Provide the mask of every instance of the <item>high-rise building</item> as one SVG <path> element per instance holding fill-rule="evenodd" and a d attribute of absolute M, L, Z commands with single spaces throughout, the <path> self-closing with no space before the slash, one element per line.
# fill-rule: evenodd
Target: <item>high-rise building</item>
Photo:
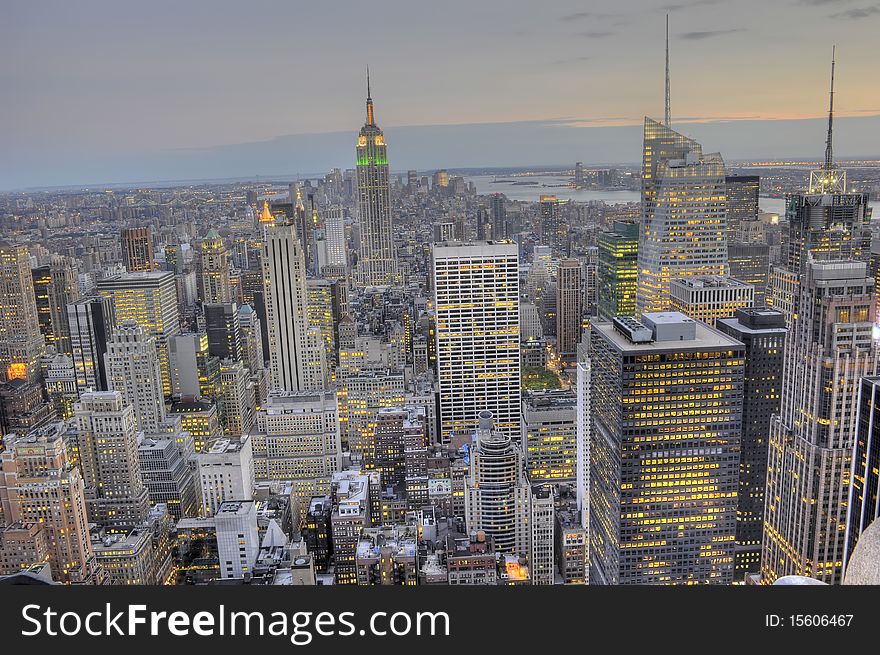
<path fill-rule="evenodd" d="M 862 377 L 859 386 L 857 428 L 848 505 L 847 532 L 844 554 L 844 567 L 848 566 L 850 558 L 862 534 L 880 515 L 880 376 Z"/>
<path fill-rule="evenodd" d="M 152 231 L 150 227 L 140 227 L 136 228 L 126 228 L 121 231 L 123 264 L 127 272 L 131 273 L 140 272 L 149 272 L 155 270 L 154 254 L 152 236 Z"/>
<path fill-rule="evenodd" d="M 669 284 L 672 279 L 694 276 L 727 276 L 725 166 L 719 153 L 704 154 L 699 143 L 651 119 L 645 118 L 642 182 L 642 223 L 638 254 L 638 285 L 637 308 L 639 313 L 669 310 Z"/>
<path fill-rule="evenodd" d="M 749 175 L 736 175 L 725 177 L 727 204 L 727 229 L 729 237 L 738 234 L 743 223 L 753 223 L 758 221 L 760 180 L 759 176 Z"/>
<path fill-rule="evenodd" d="M 60 582 L 89 582 L 96 570 L 90 539 L 83 478 L 79 467 L 71 465 L 64 439 L 66 424 L 58 422 L 26 435 L 7 434 L 4 438 L 4 449 L 0 456 L 0 524 L 13 525 L 17 523 L 42 526 L 46 536 L 48 556 L 53 579 Z"/>
<path fill-rule="evenodd" d="M 72 353 L 71 348 L 67 306 L 81 297 L 75 269 L 71 260 L 65 256 L 53 255 L 49 262 L 32 270 L 33 281 L 40 329 L 47 345 L 53 346 L 57 352 Z"/>
<path fill-rule="evenodd" d="M 748 284 L 730 277 L 725 278 L 712 276 L 694 276 L 686 278 L 674 279 L 669 282 L 669 304 L 672 310 L 680 312 L 692 318 L 714 326 L 718 319 L 732 317 L 739 308 L 754 306 L 754 288 Z"/>
<path fill-rule="evenodd" d="M 241 330 L 238 307 L 235 303 L 226 303 L 224 304 L 207 304 L 203 305 L 205 324 L 205 332 L 207 336 L 210 355 L 223 359 L 231 359 L 238 361 L 243 358 L 241 339 Z"/>
<path fill-rule="evenodd" d="M 522 443 L 525 460 L 524 464 L 527 477 L 531 483 L 571 483 L 575 481 L 577 472 L 576 394 L 570 391 L 532 391 L 524 393 L 522 404 Z"/>
<path fill-rule="evenodd" d="M 323 346 L 317 331 L 311 330 L 308 325 L 307 298 L 304 257 L 294 222 L 285 222 L 266 226 L 263 256 L 263 263 L 271 379 L 272 388 L 277 391 L 298 391 L 324 388 L 327 373 Z"/>
<path fill-rule="evenodd" d="M 23 380 L 29 383 L 37 382 L 39 375 L 39 362 L 44 350 L 44 340 L 41 334 L 27 247 L 0 240 L 0 382 Z"/>
<path fill-rule="evenodd" d="M 561 249 L 565 246 L 568 234 L 568 229 L 566 223 L 561 219 L 560 210 L 560 204 L 558 198 L 552 195 L 542 195 L 540 198 L 540 224 L 542 243 L 556 249 Z"/>
<path fill-rule="evenodd" d="M 849 490 L 856 435 L 860 377 L 877 375 L 880 350 L 873 336 L 875 299 L 873 278 L 868 276 L 866 263 L 857 261 L 809 261 L 803 278 L 798 313 L 794 316 L 787 338 L 780 413 L 771 421 L 761 577 L 765 584 L 787 575 L 801 575 L 832 583 L 842 582 Z"/>
<path fill-rule="evenodd" d="M 518 248 L 515 244 L 481 242 L 466 244 L 443 244 L 433 246 L 433 279 L 435 294 L 436 346 L 440 410 L 441 442 L 448 443 L 457 435 L 467 438 L 477 426 L 477 414 L 485 409 L 493 413 L 496 429 L 513 438 L 520 438 L 520 352 Z"/>
<path fill-rule="evenodd" d="M 136 415 L 132 405 L 126 404 L 121 393 L 117 391 L 96 392 L 84 392 L 74 410 L 74 421 L 77 428 L 76 436 L 90 521 L 110 530 L 125 531 L 134 528 L 144 521 L 149 510 L 148 491 L 143 482 L 138 453 Z"/>
<path fill-rule="evenodd" d="M 145 437 L 139 444 L 138 451 L 141 472 L 151 505 L 164 504 L 172 517 L 176 520 L 186 517 L 196 517 L 198 506 L 197 492 L 193 471 L 189 464 L 181 455 L 174 438 L 154 436 Z"/>
<path fill-rule="evenodd" d="M 375 122 L 368 74 L 367 85 L 367 116 L 365 125 L 361 128 L 357 143 L 357 166 L 358 214 L 360 226 L 360 246 L 357 279 L 362 286 L 380 286 L 394 283 L 396 276 L 396 260 L 392 227 L 387 148 L 383 132 Z"/>
<path fill-rule="evenodd" d="M 474 434 L 469 453 L 470 464 L 465 483 L 465 517 L 468 530 L 481 530 L 492 537 L 498 552 L 527 555 L 530 541 L 529 522 L 530 488 L 523 474 L 521 449 L 507 433 L 494 429 L 492 411 L 484 410 L 479 413 L 479 422 Z"/>
<path fill-rule="evenodd" d="M 754 286 L 754 306 L 759 307 L 766 306 L 766 299 L 770 269 L 770 245 L 766 243 L 748 243 L 740 241 L 728 241 L 728 257 L 729 275 L 733 278 Z"/>
<path fill-rule="evenodd" d="M 592 366 L 588 357 L 579 358 L 577 366 L 575 390 L 576 396 L 576 469 L 575 494 L 580 524 L 588 538 L 590 527 L 590 488 L 591 442 L 593 430 L 592 405 Z M 589 547 L 585 555 L 585 561 L 589 564 Z M 589 574 L 587 570 L 586 582 L 589 582 Z"/>
<path fill-rule="evenodd" d="M 218 555 L 220 566 L 220 578 L 225 579 L 242 578 L 253 571 L 260 548 L 256 504 L 254 500 L 235 500 L 222 503 L 214 516 L 216 528 Z"/>
<path fill-rule="evenodd" d="M 253 500 L 254 482 L 254 466 L 251 440 L 248 435 L 244 435 L 239 439 L 216 439 L 209 444 L 196 456 L 198 477 L 201 494 L 201 516 L 213 517 L 223 502 L 234 500 Z"/>
<path fill-rule="evenodd" d="M 320 245 L 318 253 L 319 275 L 324 275 L 334 271 L 345 271 L 347 267 L 347 259 L 345 239 L 344 209 L 340 206 L 333 206 L 323 212 L 324 225 L 323 234 L 323 250 Z"/>
<path fill-rule="evenodd" d="M 115 321 L 113 309 L 112 298 L 90 297 L 68 305 L 67 310 L 73 360 L 76 372 L 77 387 L 80 392 L 90 389 L 102 391 L 108 389 L 104 357 Z"/>
<path fill-rule="evenodd" d="M 767 477 L 768 441 L 771 418 L 779 409 L 782 390 L 782 376 L 786 330 L 785 317 L 781 312 L 764 308 L 738 309 L 734 318 L 720 318 L 716 323 L 717 329 L 745 344 L 742 429 L 735 553 L 735 575 L 738 580 L 747 575 L 759 572 L 761 549 L 764 527 L 765 486 Z"/>
<path fill-rule="evenodd" d="M 218 415 L 225 434 L 235 437 L 248 433 L 253 425 L 255 418 L 256 400 L 254 384 L 246 367 L 240 361 L 229 359 L 221 360 L 219 375 L 219 384 L 217 398 Z"/>
<path fill-rule="evenodd" d="M 202 275 L 203 303 L 215 303 L 226 304 L 234 302 L 230 278 L 230 268 L 229 253 L 221 237 L 215 229 L 209 230 L 201 244 L 201 263 Z"/>
<path fill-rule="evenodd" d="M 331 477 L 343 467 L 336 396 L 332 392 L 320 391 L 273 393 L 257 413 L 257 421 L 250 434 L 252 442 L 255 478 L 257 482 L 288 481 L 292 484 L 292 513 L 296 518 L 296 524 L 305 517 L 310 498 L 329 493 Z"/>
<path fill-rule="evenodd" d="M 615 220 L 611 232 L 600 232 L 597 237 L 598 249 L 598 316 L 607 321 L 618 315 L 634 315 L 636 311 L 636 299 L 638 283 L 638 267 L 639 225 L 633 221 L 619 221 Z"/>
<path fill-rule="evenodd" d="M 591 340 L 593 436 L 590 443 L 589 500 L 591 584 L 730 584 L 733 580 L 745 346 L 733 338 L 677 312 L 659 313 L 647 312 L 640 323 L 630 316 L 593 324 Z"/>
<path fill-rule="evenodd" d="M 490 206 L 492 222 L 492 238 L 496 240 L 503 239 L 508 237 L 506 210 L 506 197 L 500 193 L 494 193 L 490 199 Z"/>
<path fill-rule="evenodd" d="M 178 308 L 176 283 L 172 272 L 165 272 L 139 272 L 123 274 L 100 280 L 97 285 L 98 295 L 112 299 L 115 313 L 115 321 L 118 325 L 127 320 L 132 320 L 145 329 L 147 334 L 155 337 L 161 366 L 163 394 L 167 397 L 171 396 L 171 380 L 167 344 L 168 338 L 181 332 Z"/>
<path fill-rule="evenodd" d="M 532 585 L 554 585 L 555 571 L 555 518 L 554 497 L 551 485 L 533 485 L 529 491 L 529 540 L 528 561 Z"/>
<path fill-rule="evenodd" d="M 557 352 L 560 358 L 565 362 L 572 362 L 576 354 L 577 345 L 581 338 L 584 316 L 584 292 L 582 286 L 583 279 L 581 262 L 574 259 L 561 261 L 557 269 L 556 301 L 556 322 Z"/>
<path fill-rule="evenodd" d="M 158 433 L 166 418 L 166 410 L 162 388 L 161 374 L 155 337 L 147 334 L 144 328 L 132 321 L 128 320 L 120 323 L 113 333 L 112 340 L 107 343 L 107 351 L 104 356 L 109 390 L 121 392 L 124 403 L 134 408 L 137 429 L 148 434 Z"/>

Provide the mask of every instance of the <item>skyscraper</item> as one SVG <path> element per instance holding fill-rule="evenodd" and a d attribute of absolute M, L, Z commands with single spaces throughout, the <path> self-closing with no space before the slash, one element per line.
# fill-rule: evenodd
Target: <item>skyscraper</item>
<path fill-rule="evenodd" d="M 857 428 L 853 460 L 850 493 L 848 504 L 847 533 L 844 554 L 844 566 L 846 566 L 861 535 L 880 515 L 880 377 L 862 377 L 859 386 Z"/>
<path fill-rule="evenodd" d="M 76 277 L 76 272 L 70 259 L 59 255 L 53 255 L 48 263 L 33 269 L 32 273 L 40 328 L 47 345 L 53 346 L 57 352 L 71 353 L 71 349 L 67 310 L 67 305 L 79 299 L 80 291 Z"/>
<path fill-rule="evenodd" d="M 760 185 L 760 177 L 750 175 L 744 176 L 737 175 L 725 177 L 727 201 L 727 229 L 729 237 L 739 233 L 740 228 L 743 223 L 754 222 L 758 220 L 759 205 L 758 201 Z"/>
<path fill-rule="evenodd" d="M 294 222 L 287 222 L 266 225 L 263 259 L 264 281 L 272 389 L 280 391 L 296 391 L 320 389 L 324 387 L 326 375 L 323 345 L 317 331 L 308 328 L 307 299 L 304 256 Z"/>
<path fill-rule="evenodd" d="M 126 228 L 121 231 L 123 264 L 127 272 L 147 272 L 155 270 L 152 236 L 152 231 L 150 227 L 140 227 L 136 228 Z"/>
<path fill-rule="evenodd" d="M 207 335 L 210 354 L 221 359 L 232 359 L 237 361 L 243 358 L 241 338 L 241 329 L 238 308 L 235 303 L 203 304 L 205 324 L 205 331 Z"/>
<path fill-rule="evenodd" d="M 821 169 L 811 171 L 808 192 L 791 194 L 787 199 L 785 214 L 789 227 L 788 239 L 783 243 L 783 272 L 771 276 L 773 301 L 792 294 L 791 281 L 795 281 L 793 314 L 797 312 L 801 295 L 795 286 L 805 275 L 809 260 L 847 260 L 870 261 L 871 232 L 870 228 L 871 210 L 868 205 L 869 194 L 847 191 L 846 172 L 836 166 L 833 160 L 833 131 L 834 61 L 832 61 L 828 124 L 824 164 Z"/>
<path fill-rule="evenodd" d="M 635 315 L 638 273 L 639 225 L 635 222 L 614 220 L 611 232 L 600 232 L 597 238 L 598 250 L 598 313 L 600 318 L 607 320 L 619 315 Z"/>
<path fill-rule="evenodd" d="M 540 198 L 540 213 L 541 223 L 540 227 L 543 244 L 550 246 L 556 249 L 562 249 L 566 242 L 568 229 L 566 224 L 561 220 L 560 211 L 560 204 L 558 198 L 552 195 L 542 195 Z"/>
<path fill-rule="evenodd" d="M 509 435 L 494 429 L 492 412 L 485 410 L 479 413 L 478 427 L 474 434 L 470 457 L 470 467 L 466 479 L 465 508 L 467 529 L 472 530 L 482 530 L 493 538 L 498 552 L 508 553 L 527 554 L 529 542 L 528 521 L 530 488 L 523 475 L 521 450 Z"/>
<path fill-rule="evenodd" d="M 112 340 L 107 343 L 107 351 L 104 356 L 109 389 L 120 393 L 125 404 L 134 407 L 137 429 L 149 434 L 158 433 L 166 418 L 166 413 L 156 339 L 145 331 L 143 327 L 130 320 L 121 323 L 113 332 Z"/>
<path fill-rule="evenodd" d="M 39 374 L 39 361 L 44 349 L 44 341 L 40 328 L 27 246 L 0 240 L 0 381 L 23 379 L 29 383 L 35 382 Z"/>
<path fill-rule="evenodd" d="M 68 305 L 67 310 L 72 353 L 76 374 L 78 391 L 82 392 L 90 388 L 94 390 L 108 390 L 104 356 L 114 323 L 112 297 L 90 297 Z"/>
<path fill-rule="evenodd" d="M 782 375 L 786 331 L 785 318 L 781 312 L 760 308 L 739 309 L 734 318 L 720 318 L 716 324 L 717 329 L 745 344 L 745 361 L 743 395 L 743 412 L 735 556 L 735 575 L 737 579 L 760 570 L 760 558 L 764 527 L 765 488 L 767 475 L 768 438 L 772 416 L 778 412 L 782 389 Z"/>
<path fill-rule="evenodd" d="M 137 428 L 134 407 L 124 402 L 122 394 L 117 391 L 86 392 L 75 406 L 74 419 L 77 429 L 77 441 L 90 521 L 113 531 L 125 531 L 141 524 L 149 512 L 148 493 L 142 478 L 138 453 Z"/>
<path fill-rule="evenodd" d="M 51 423 L 39 431 L 26 435 L 6 434 L 4 440 L 5 449 L 0 454 L 0 524 L 10 525 L 19 522 L 41 525 L 47 536 L 49 560 L 53 579 L 60 582 L 89 582 L 95 571 L 95 563 L 91 545 L 83 479 L 80 468 L 71 465 L 64 439 L 65 423 Z"/>
<path fill-rule="evenodd" d="M 703 154 L 700 144 L 651 119 L 645 117 L 642 181 L 642 223 L 638 254 L 638 287 L 637 308 L 640 313 L 667 310 L 669 306 L 669 284 L 672 279 L 698 275 L 727 276 L 726 222 L 726 192 L 724 163 L 719 153 Z"/>
<path fill-rule="evenodd" d="M 358 204 L 361 237 L 357 279 L 362 286 L 380 286 L 394 283 L 396 276 L 396 261 L 392 228 L 387 148 L 382 130 L 375 124 L 368 72 L 367 81 L 367 119 L 359 134 L 357 144 L 357 170 Z"/>
<path fill-rule="evenodd" d="M 441 442 L 448 443 L 457 435 L 466 438 L 477 428 L 477 414 L 485 409 L 492 413 L 496 429 L 516 439 L 520 431 L 520 352 L 518 248 L 515 244 L 481 242 L 465 244 L 436 244 L 433 248 L 433 279 L 435 295 L 437 364 L 440 410 Z"/>
<path fill-rule="evenodd" d="M 880 352 L 872 333 L 875 302 L 873 278 L 868 276 L 864 261 L 809 261 L 801 287 L 799 309 L 792 322 L 786 345 L 780 413 L 771 421 L 765 515 L 765 530 L 761 566 L 762 583 L 771 583 L 785 575 L 803 575 L 836 584 L 842 581 L 848 503 L 853 451 L 856 439 L 859 383 L 860 377 L 877 375 Z"/>
<path fill-rule="evenodd" d="M 146 333 L 155 337 L 157 346 L 162 374 L 163 394 L 169 398 L 171 394 L 171 380 L 168 356 L 168 338 L 180 333 L 177 291 L 174 274 L 167 272 L 138 272 L 119 275 L 98 281 L 97 288 L 99 295 L 113 299 L 116 324 L 131 320 L 143 327 Z"/>
<path fill-rule="evenodd" d="M 719 318 L 728 318 L 733 316 L 738 308 L 754 306 L 754 287 L 737 279 L 708 276 L 693 276 L 684 278 L 670 280 L 669 304 L 672 310 L 678 311 L 692 318 L 714 326 Z"/>
<path fill-rule="evenodd" d="M 557 270 L 556 301 L 556 321 L 557 353 L 564 362 L 572 362 L 576 356 L 577 345 L 580 341 L 584 314 L 584 292 L 582 286 L 583 279 L 581 262 L 573 259 L 561 261 Z"/>
<path fill-rule="evenodd" d="M 590 501 L 591 582 L 601 584 L 729 584 L 733 580 L 743 383 L 744 345 L 727 335 L 676 312 L 644 314 L 641 323 L 629 316 L 593 324 L 591 340 L 593 433 L 590 445 Z"/>
<path fill-rule="evenodd" d="M 492 223 L 492 238 L 497 240 L 509 237 L 508 236 L 506 213 L 506 197 L 500 193 L 496 193 L 491 196 L 490 204 Z"/>
<path fill-rule="evenodd" d="M 210 229 L 201 244 L 201 263 L 202 273 L 203 303 L 233 303 L 233 297 L 230 279 L 230 269 L 229 254 L 223 240 L 215 229 Z"/>

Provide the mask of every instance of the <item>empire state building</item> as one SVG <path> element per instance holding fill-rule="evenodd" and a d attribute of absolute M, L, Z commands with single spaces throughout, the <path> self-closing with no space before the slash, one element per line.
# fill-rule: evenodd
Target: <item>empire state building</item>
<path fill-rule="evenodd" d="M 359 213 L 361 233 L 357 280 L 360 286 L 380 286 L 393 284 L 396 276 L 396 267 L 390 210 L 389 171 L 386 146 L 383 131 L 375 124 L 368 72 L 367 79 L 367 119 L 359 134 L 356 151 L 357 155 L 357 174 Z"/>

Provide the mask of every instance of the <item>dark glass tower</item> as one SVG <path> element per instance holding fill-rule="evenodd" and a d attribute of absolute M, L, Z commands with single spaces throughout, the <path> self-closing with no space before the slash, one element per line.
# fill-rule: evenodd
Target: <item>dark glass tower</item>
<path fill-rule="evenodd" d="M 745 359 L 743 397 L 743 412 L 735 554 L 735 578 L 740 579 L 746 574 L 759 572 L 763 532 L 764 510 L 770 424 L 772 415 L 779 412 L 786 329 L 784 313 L 762 308 L 739 309 L 735 317 L 719 319 L 716 324 L 717 329 L 745 344 Z"/>

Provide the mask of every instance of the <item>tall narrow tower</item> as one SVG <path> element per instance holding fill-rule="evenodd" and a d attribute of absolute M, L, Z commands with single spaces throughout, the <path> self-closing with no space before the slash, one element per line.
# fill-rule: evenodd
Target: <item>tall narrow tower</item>
<path fill-rule="evenodd" d="M 396 274 L 396 267 L 390 208 L 389 171 L 386 146 L 383 131 L 375 124 L 372 99 L 370 93 L 369 71 L 367 71 L 367 119 L 359 134 L 356 150 L 359 218 L 361 230 L 361 244 L 359 257 L 357 281 L 362 286 L 379 286 L 393 284 Z"/>

